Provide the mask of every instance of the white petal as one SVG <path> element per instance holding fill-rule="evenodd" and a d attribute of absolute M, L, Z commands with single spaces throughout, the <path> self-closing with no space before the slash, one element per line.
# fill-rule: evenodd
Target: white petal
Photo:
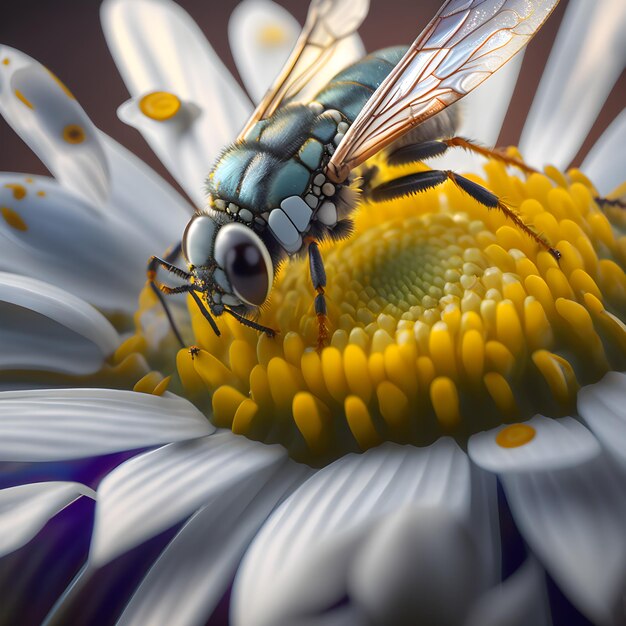
<path fill-rule="evenodd" d="M 592 181 L 601 196 L 606 196 L 623 182 L 626 177 L 624 165 L 626 161 L 626 109 L 623 109 L 594 145 L 582 164 L 581 169 Z"/>
<path fill-rule="evenodd" d="M 588 133 L 612 88 L 623 69 L 626 58 L 626 40 L 623 35 L 626 28 L 626 3 L 614 0 L 597 0 L 593 3 L 582 0 L 572 0 L 568 6 L 520 140 L 520 149 L 526 161 L 537 168 L 549 162 L 561 168 L 566 167 L 577 152 Z"/>
<path fill-rule="evenodd" d="M 143 259 L 140 270 L 144 273 L 147 260 L 153 254 L 161 255 L 168 246 L 180 242 L 185 225 L 193 213 L 193 208 L 167 183 L 149 167 L 125 148 L 101 132 L 102 143 L 110 165 L 111 177 L 111 187 L 109 200 L 105 211 L 119 218 L 136 242 L 137 252 Z"/>
<path fill-rule="evenodd" d="M 289 461 L 280 465 L 267 481 L 242 481 L 230 488 L 227 493 L 212 498 L 208 505 L 191 518 L 163 552 L 138 589 L 118 623 L 125 626 L 175 622 L 179 626 L 204 625 L 227 589 L 245 549 L 256 532 L 276 504 L 311 472 L 307 467 Z"/>
<path fill-rule="evenodd" d="M 155 91 L 165 91 L 173 94 L 193 110 L 194 114 L 177 127 L 150 118 L 143 114 L 133 122 L 172 174 L 198 206 L 204 205 L 203 182 L 210 166 L 223 146 L 233 140 L 251 113 L 251 104 L 206 40 L 198 27 L 183 9 L 169 0 L 108 0 L 102 4 L 101 16 L 106 39 L 117 66 L 133 98 L 138 98 Z"/>
<path fill-rule="evenodd" d="M 294 46 L 301 29 L 300 25 L 288 11 L 271 0 L 244 0 L 235 7 L 229 21 L 228 30 L 229 41 L 232 54 L 245 87 L 255 103 L 259 102 L 277 76 Z"/>
<path fill-rule="evenodd" d="M 602 625 L 623 624 L 626 617 L 624 602 L 626 590 L 626 536 L 623 523 L 626 518 L 626 476 L 610 463 L 606 456 L 600 456 L 586 463 L 581 463 L 565 470 L 528 472 L 523 474 L 505 474 L 502 479 L 507 498 L 516 523 L 529 546 L 575 607 L 594 622 Z"/>
<path fill-rule="evenodd" d="M 46 461 L 82 458 L 204 436 L 214 431 L 213 427 L 199 411 L 188 401 L 170 394 L 160 397 L 128 391 L 108 389 L 56 389 L 0 392 L 0 459 L 4 461 Z"/>
<path fill-rule="evenodd" d="M 252 481 L 260 487 L 267 478 L 286 457 L 282 447 L 260 444 L 226 432 L 196 441 L 170 445 L 134 458 L 119 466 L 103 480 L 98 490 L 99 503 L 96 510 L 96 519 L 90 559 L 94 565 L 101 565 L 176 523 L 206 504 L 212 498 L 221 497 L 242 482 Z"/>
<path fill-rule="evenodd" d="M 97 204 L 103 203 L 108 195 L 109 181 L 108 163 L 97 130 L 82 108 L 67 89 L 43 66 L 28 56 L 8 46 L 0 46 L 0 56 L 9 60 L 0 74 L 0 111 L 7 121 L 39 157 L 59 181 L 68 188 Z M 70 129 L 74 129 L 75 133 L 71 134 Z"/>
<path fill-rule="evenodd" d="M 586 428 L 573 418 L 552 419 L 538 415 L 523 424 L 535 430 L 534 437 L 522 445 L 515 447 L 502 447 L 496 440 L 498 435 L 506 426 L 479 433 L 469 439 L 468 452 L 472 461 L 484 469 L 495 473 L 521 472 L 539 469 L 559 469 L 582 463 L 598 455 L 601 449 L 597 440 Z"/>
<path fill-rule="evenodd" d="M 440 626 L 455 626 L 461 623 L 480 587 L 475 573 L 479 562 L 476 547 L 469 532 L 458 518 L 445 509 L 426 509 L 418 507 L 400 511 L 390 515 L 372 531 L 359 554 L 355 558 L 349 576 L 349 594 L 351 601 L 359 605 L 368 617 L 367 623 L 382 626 L 386 624 L 404 625 L 423 624 L 436 624 Z"/>
<path fill-rule="evenodd" d="M 138 294 L 145 282 L 145 269 L 149 254 L 160 252 L 115 216 L 94 212 L 91 206 L 80 197 L 65 189 L 52 178 L 0 173 L 0 206 L 2 210 L 0 222 L 0 236 L 3 240 L 0 268 L 44 280 L 73 294 L 106 311 L 135 311 Z"/>
<path fill-rule="evenodd" d="M 363 541 L 373 524 L 394 512 L 409 506 L 432 508 L 442 507 L 460 519 L 466 519 L 470 508 L 470 475 L 467 457 L 452 440 L 445 438 L 427 448 L 386 444 L 360 455 L 348 455 L 319 471 L 292 495 L 270 518 L 254 541 L 240 568 L 234 585 L 231 616 L 235 624 L 256 624 L 296 623 L 305 616 L 312 617 L 341 600 L 346 592 L 347 576 L 358 545 Z"/>
<path fill-rule="evenodd" d="M 146 259 L 152 254 L 161 252 L 168 246 L 180 240 L 182 230 L 192 211 L 191 207 L 166 183 L 147 166 L 116 142 L 95 127 L 75 100 L 68 97 L 64 89 L 41 64 L 25 54 L 13 49 L 0 46 L 3 55 L 10 61 L 0 74 L 0 111 L 20 135 L 38 154 L 64 187 L 83 196 L 83 206 L 89 213 L 111 215 L 119 219 L 117 230 L 122 240 L 126 230 L 134 237 L 135 255 L 142 255 L 142 271 Z M 31 109 L 16 97 L 9 84 L 16 71 L 30 71 L 43 79 L 43 87 L 78 115 L 88 137 L 81 144 L 66 144 L 56 128 L 69 113 L 59 110 L 58 103 L 46 101 L 37 109 Z"/>
<path fill-rule="evenodd" d="M 600 440 L 617 458 L 626 464 L 626 373 L 608 372 L 600 382 L 585 387 L 578 393 L 578 411 L 585 421 Z"/>
<path fill-rule="evenodd" d="M 58 481 L 27 484 L 0 490 L 0 557 L 19 548 L 32 539 L 47 522 L 52 517 L 83 494 L 95 499 L 95 492 L 82 484 L 70 482 L 62 482 Z"/>
<path fill-rule="evenodd" d="M 545 583 L 545 576 L 543 570 L 533 558 L 529 558 L 518 570 L 501 584 L 486 593 L 471 610 L 464 626 L 550 626 L 551 622 L 550 610 Z"/>
<path fill-rule="evenodd" d="M 107 320 L 90 305 L 66 292 L 37 280 L 0 271 L 0 369 L 33 369 L 74 374 L 87 374 L 95 372 L 102 366 L 104 358 L 110 355 L 119 345 L 119 336 Z"/>

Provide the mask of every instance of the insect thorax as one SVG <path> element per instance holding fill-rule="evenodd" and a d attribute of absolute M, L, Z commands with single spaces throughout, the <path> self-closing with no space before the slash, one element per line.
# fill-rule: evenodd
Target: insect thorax
<path fill-rule="evenodd" d="M 256 123 L 245 136 L 223 152 L 208 177 L 207 188 L 212 208 L 230 214 L 231 218 L 253 227 L 266 242 L 270 236 L 287 254 L 294 254 L 302 248 L 303 238 L 309 235 L 317 239 L 343 237 L 350 229 L 349 215 L 358 197 L 349 187 L 350 180 L 336 186 L 327 181 L 323 172 L 337 145 L 376 87 L 381 83 L 403 53 L 404 48 L 390 48 L 373 54 L 342 71 L 321 90 L 310 104 L 290 103 L 280 108 L 269 118 Z"/>

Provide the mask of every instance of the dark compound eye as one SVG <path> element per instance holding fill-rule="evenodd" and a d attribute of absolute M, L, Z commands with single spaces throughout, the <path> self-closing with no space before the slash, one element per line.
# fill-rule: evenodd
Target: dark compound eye
<path fill-rule="evenodd" d="M 264 303 L 269 294 L 273 276 L 273 265 L 268 252 L 263 242 L 250 228 L 238 223 L 232 223 L 222 227 L 218 233 L 215 243 L 215 261 L 224 269 L 231 284 L 235 295 L 245 302 L 258 306 Z"/>

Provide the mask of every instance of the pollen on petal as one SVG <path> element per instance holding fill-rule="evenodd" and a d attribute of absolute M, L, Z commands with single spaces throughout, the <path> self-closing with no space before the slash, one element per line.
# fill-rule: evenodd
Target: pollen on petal
<path fill-rule="evenodd" d="M 26 231 L 28 228 L 28 226 L 24 220 L 18 212 L 8 207 L 1 207 L 0 211 L 6 223 L 12 228 L 19 231 Z"/>
<path fill-rule="evenodd" d="M 174 117 L 181 107 L 181 103 L 178 97 L 172 93 L 161 91 L 155 91 L 143 96 L 139 102 L 139 107 L 142 113 L 147 117 L 156 121 L 164 121 Z"/>

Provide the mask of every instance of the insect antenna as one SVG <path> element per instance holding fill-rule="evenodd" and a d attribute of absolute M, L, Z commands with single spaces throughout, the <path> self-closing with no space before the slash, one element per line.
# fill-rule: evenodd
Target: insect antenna
<path fill-rule="evenodd" d="M 244 317 L 232 310 L 224 306 L 224 310 L 242 324 L 258 331 L 263 332 L 270 337 L 274 337 L 276 333 L 272 328 L 266 327 Z"/>

